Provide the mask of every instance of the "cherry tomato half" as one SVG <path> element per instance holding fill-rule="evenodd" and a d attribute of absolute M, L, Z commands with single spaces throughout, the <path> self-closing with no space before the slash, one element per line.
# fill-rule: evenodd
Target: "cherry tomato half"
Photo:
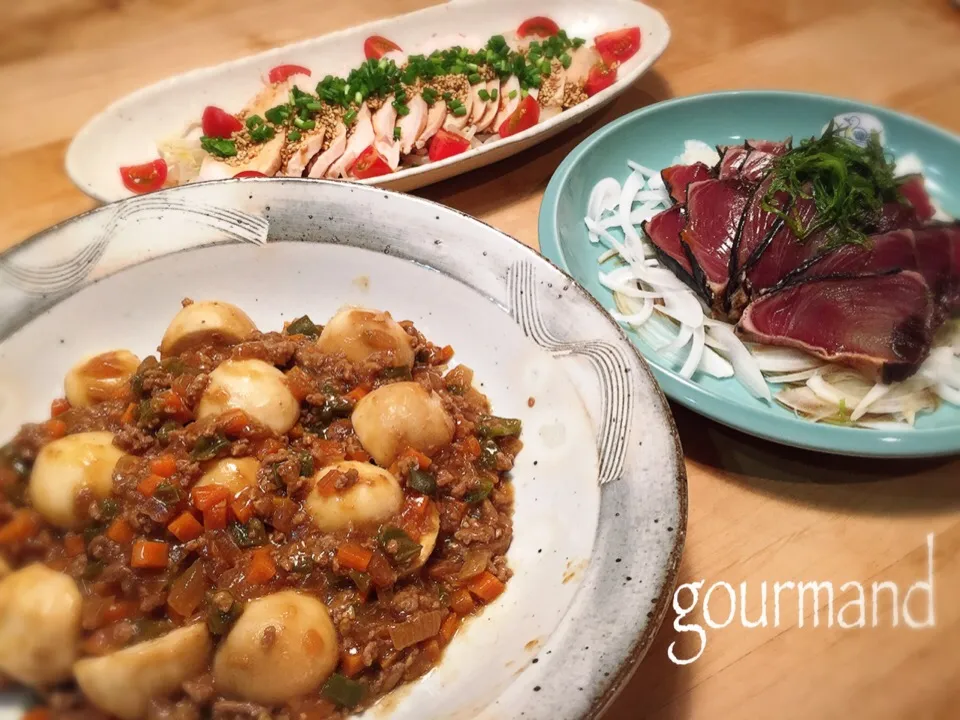
<path fill-rule="evenodd" d="M 261 172 L 253 170 L 249 170 L 245 171 L 241 171 L 233 176 L 235 178 L 242 178 L 267 177 L 267 175 Z"/>
<path fill-rule="evenodd" d="M 142 194 L 160 189 L 166 180 L 168 173 L 167 163 L 162 159 L 157 159 L 150 162 L 138 165 L 121 167 L 120 173 L 124 186 L 133 193 Z"/>
<path fill-rule="evenodd" d="M 429 159 L 434 162 L 463 153 L 471 147 L 470 141 L 459 135 L 441 128 L 430 141 L 428 153 Z"/>
<path fill-rule="evenodd" d="M 611 86 L 617 79 L 617 68 L 609 66 L 602 62 L 597 62 L 590 70 L 584 85 L 584 90 L 588 97 L 590 97 Z"/>
<path fill-rule="evenodd" d="M 392 171 L 388 163 L 372 144 L 366 148 L 358 157 L 350 169 L 350 174 L 359 179 L 365 179 L 379 176 L 391 173 Z"/>
<path fill-rule="evenodd" d="M 382 36 L 374 35 L 366 38 L 363 48 L 366 59 L 379 59 L 389 52 L 403 50 L 396 43 Z"/>
<path fill-rule="evenodd" d="M 533 36 L 545 38 L 555 35 L 559 32 L 559 27 L 556 22 L 549 18 L 544 16 L 536 16 L 528 19 L 521 23 L 517 30 L 517 36 L 522 37 Z"/>
<path fill-rule="evenodd" d="M 499 136 L 505 138 L 528 129 L 534 125 L 539 121 L 540 113 L 540 108 L 536 99 L 530 95 L 522 99 L 514 111 L 501 125 L 499 129 Z"/>
<path fill-rule="evenodd" d="M 202 128 L 204 136 L 222 138 L 230 138 L 233 133 L 242 129 L 244 125 L 236 118 L 220 108 L 215 106 L 207 106 L 204 111 L 202 117 Z"/>
<path fill-rule="evenodd" d="M 639 27 L 635 26 L 605 33 L 595 37 L 595 44 L 597 50 L 607 65 L 612 65 L 616 62 L 621 63 L 626 61 L 639 51 L 641 44 L 641 33 Z"/>
<path fill-rule="evenodd" d="M 268 78 L 270 83 L 278 83 L 283 82 L 293 75 L 300 74 L 311 76 L 311 70 L 303 66 L 292 64 L 286 64 L 272 68 L 269 73 Z"/>

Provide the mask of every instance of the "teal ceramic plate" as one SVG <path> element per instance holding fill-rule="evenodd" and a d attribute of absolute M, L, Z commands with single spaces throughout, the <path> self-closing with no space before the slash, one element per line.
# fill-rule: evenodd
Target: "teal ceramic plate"
<path fill-rule="evenodd" d="M 542 253 L 578 280 L 608 309 L 614 307 L 612 293 L 598 282 L 598 259 L 605 247 L 589 243 L 583 220 L 590 191 L 599 180 L 609 176 L 623 181 L 628 175 L 627 158 L 656 170 L 668 165 L 681 154 L 686 139 L 698 139 L 711 144 L 739 143 L 748 138 L 782 139 L 790 135 L 797 139 L 817 135 L 832 117 L 849 112 L 869 113 L 879 119 L 885 131 L 885 144 L 897 157 L 913 152 L 922 161 L 929 191 L 948 214 L 960 217 L 960 138 L 911 117 L 854 101 L 820 95 L 767 91 L 717 93 L 681 98 L 643 108 L 602 128 L 581 143 L 559 167 L 548 186 L 539 215 L 539 236 Z M 789 445 L 840 454 L 864 456 L 915 457 L 960 453 L 960 409 L 947 404 L 918 418 L 914 429 L 880 430 L 816 424 L 795 416 L 793 412 L 774 403 L 769 405 L 750 396 L 736 379 L 716 379 L 699 373 L 691 380 L 682 378 L 650 347 L 633 334 L 632 339 L 651 366 L 664 392 L 674 400 L 710 418 L 750 434 Z"/>

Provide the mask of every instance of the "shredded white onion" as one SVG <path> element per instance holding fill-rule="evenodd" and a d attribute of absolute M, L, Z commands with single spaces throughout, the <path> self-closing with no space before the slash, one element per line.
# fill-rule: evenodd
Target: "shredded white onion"
<path fill-rule="evenodd" d="M 622 184 L 614 177 L 604 178 L 591 190 L 584 219 L 590 241 L 607 246 L 598 259 L 601 264 L 617 258 L 624 264 L 610 271 L 597 273 L 601 284 L 613 293 L 616 309 L 610 311 L 615 320 L 625 325 L 656 352 L 659 358 L 686 379 L 699 373 L 719 378 L 736 377 L 753 396 L 766 401 L 773 398 L 810 420 L 848 423 L 862 427 L 903 429 L 912 425 L 918 412 L 935 408 L 938 398 L 960 406 L 960 320 L 948 322 L 941 330 L 932 353 L 916 375 L 904 382 L 887 385 L 870 383 L 855 371 L 831 364 L 797 349 L 742 342 L 731 324 L 709 317 L 709 310 L 691 289 L 658 261 L 652 244 L 640 225 L 673 204 L 659 172 L 628 159 L 626 163 L 630 173 Z M 715 148 L 696 140 L 689 140 L 675 163 L 716 165 L 720 157 Z M 921 172 L 915 158 L 904 156 L 902 166 Z M 772 397 L 769 383 L 782 388 Z M 613 232 L 623 233 L 621 240 Z"/>

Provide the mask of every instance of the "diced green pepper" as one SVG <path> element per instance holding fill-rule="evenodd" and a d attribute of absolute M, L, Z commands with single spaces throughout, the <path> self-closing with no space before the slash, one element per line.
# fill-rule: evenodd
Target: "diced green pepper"
<path fill-rule="evenodd" d="M 222 434 L 218 432 L 211 436 L 202 436 L 197 440 L 191 453 L 193 459 L 201 461 L 210 460 L 216 457 L 219 452 L 230 446 L 230 441 Z"/>
<path fill-rule="evenodd" d="M 469 491 L 464 495 L 463 500 L 469 504 L 477 504 L 488 498 L 493 488 L 493 483 L 485 478 L 479 481 L 477 486 Z"/>
<path fill-rule="evenodd" d="M 410 470 L 407 483 L 410 488 L 425 495 L 432 495 L 436 492 L 437 486 L 436 480 L 433 475 L 417 468 Z"/>
<path fill-rule="evenodd" d="M 389 526 L 382 529 L 379 535 L 378 540 L 385 553 L 397 563 L 403 565 L 419 556 L 422 550 L 422 546 L 411 538 L 405 531 L 398 527 Z"/>
<path fill-rule="evenodd" d="M 320 329 L 312 321 L 307 314 L 296 319 L 289 324 L 286 330 L 287 335 L 302 335 L 313 338 L 319 337 L 320 333 Z"/>
<path fill-rule="evenodd" d="M 322 696 L 340 706 L 348 708 L 356 707 L 363 699 L 366 693 L 365 685 L 337 673 L 330 676 L 321 691 Z"/>
<path fill-rule="evenodd" d="M 267 542 L 266 530 L 262 521 L 257 518 L 251 518 L 246 524 L 232 523 L 230 527 L 231 534 L 235 542 L 239 547 L 244 548 L 259 546 Z"/>
<path fill-rule="evenodd" d="M 522 424 L 519 419 L 512 419 L 486 415 L 481 415 L 478 420 L 477 427 L 477 431 L 484 438 L 514 436 L 521 434 Z"/>

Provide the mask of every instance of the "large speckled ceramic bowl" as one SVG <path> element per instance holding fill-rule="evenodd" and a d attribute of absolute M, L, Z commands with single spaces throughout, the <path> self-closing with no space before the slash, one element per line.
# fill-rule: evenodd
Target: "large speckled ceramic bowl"
<path fill-rule="evenodd" d="M 456 360 L 470 366 L 498 413 L 522 418 L 524 447 L 512 476 L 516 493 L 515 538 L 508 556 L 515 574 L 503 596 L 463 629 L 436 670 L 368 711 L 366 717 L 417 718 L 581 718 L 598 716 L 649 646 L 671 597 L 685 532 L 686 486 L 681 453 L 669 411 L 646 366 L 622 332 L 580 286 L 529 249 L 484 224 L 432 203 L 367 187 L 299 181 L 253 180 L 195 185 L 111 204 L 48 230 L 0 258 L 0 440 L 9 438 L 23 421 L 41 419 L 60 390 L 64 373 L 81 355 L 119 346 L 148 355 L 183 297 L 227 300 L 244 308 L 261 328 L 276 328 L 301 313 L 325 319 L 346 303 L 377 307 L 414 322 L 430 339 L 456 348 Z M 10 695 L 0 716 L 16 717 L 21 701 Z"/>

